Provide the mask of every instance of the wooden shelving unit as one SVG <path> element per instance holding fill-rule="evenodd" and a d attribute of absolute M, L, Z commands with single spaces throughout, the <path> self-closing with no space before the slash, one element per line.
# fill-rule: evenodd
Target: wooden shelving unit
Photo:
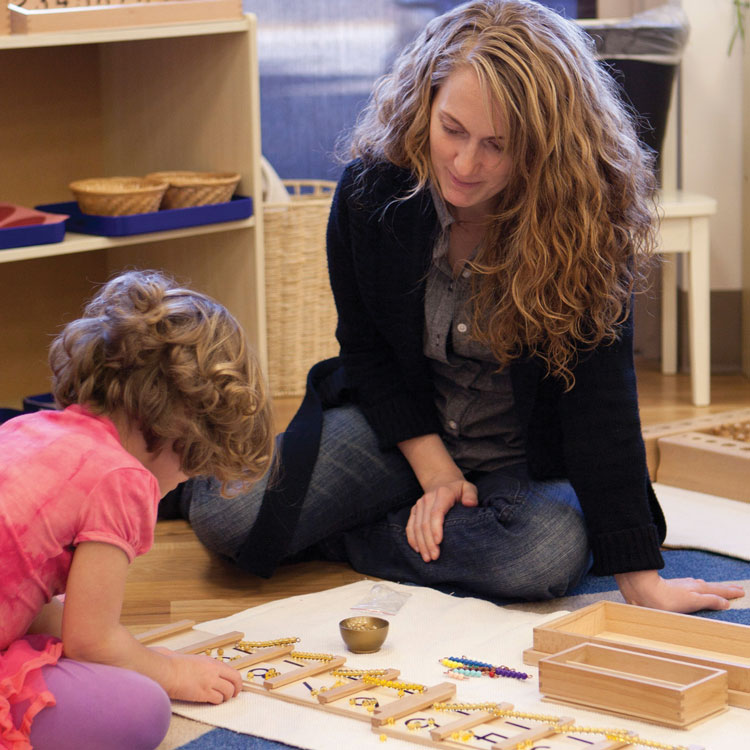
<path fill-rule="evenodd" d="M 71 180 L 88 176 L 139 175 L 154 171 L 177 169 L 236 171 L 243 175 L 237 192 L 254 198 L 255 215 L 249 219 L 158 233 L 111 238 L 68 233 L 63 243 L 0 250 L 0 406 L 19 406 L 21 397 L 49 389 L 46 353 L 51 337 L 69 320 L 77 316 L 95 287 L 120 269 L 136 267 L 160 268 L 219 299 L 240 319 L 265 365 L 265 291 L 261 204 L 259 95 L 255 17 L 248 15 L 235 21 L 77 32 L 0 36 L 0 90 L 4 91 L 0 121 L 0 199 L 29 206 L 73 199 L 66 187 Z"/>

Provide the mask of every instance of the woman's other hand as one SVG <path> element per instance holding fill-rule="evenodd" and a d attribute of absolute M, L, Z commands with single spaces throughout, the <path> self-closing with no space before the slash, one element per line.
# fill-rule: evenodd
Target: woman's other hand
<path fill-rule="evenodd" d="M 411 466 L 424 492 L 412 509 L 406 529 L 407 541 L 414 551 L 421 555 L 425 562 L 436 560 L 440 553 L 439 546 L 443 538 L 443 521 L 449 510 L 457 503 L 467 506 L 476 506 L 478 502 L 477 488 L 465 480 L 461 471 L 452 459 L 439 435 L 433 433 L 409 439 L 397 445 Z"/>
<path fill-rule="evenodd" d="M 692 578 L 670 579 L 662 578 L 657 570 L 647 570 L 616 574 L 615 579 L 626 603 L 647 607 L 682 613 L 690 613 L 700 610 L 723 610 L 729 608 L 730 600 L 744 596 L 744 589 L 734 584 L 714 583 Z"/>
<path fill-rule="evenodd" d="M 406 527 L 407 539 L 411 547 L 420 554 L 425 562 L 436 560 L 440 553 L 439 546 L 443 538 L 443 522 L 448 511 L 457 503 L 467 506 L 477 506 L 478 498 L 476 486 L 462 478 L 450 481 L 436 482 L 433 487 L 426 489 L 425 493 L 412 508 L 409 520 Z"/>

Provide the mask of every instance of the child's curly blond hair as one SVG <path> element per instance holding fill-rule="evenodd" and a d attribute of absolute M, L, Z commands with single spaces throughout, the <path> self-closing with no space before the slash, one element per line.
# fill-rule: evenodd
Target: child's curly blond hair
<path fill-rule="evenodd" d="M 148 450 L 155 453 L 172 440 L 181 460 L 181 471 L 190 476 L 211 475 L 223 482 L 245 486 L 265 473 L 270 464 L 273 445 L 270 408 L 261 371 L 237 320 L 219 303 L 205 295 L 177 285 L 175 281 L 156 271 L 129 271 L 107 282 L 86 307 L 82 317 L 69 323 L 52 343 L 49 360 L 53 373 L 53 391 L 57 403 L 63 407 L 76 403 L 105 414 L 122 413 L 144 436 Z"/>

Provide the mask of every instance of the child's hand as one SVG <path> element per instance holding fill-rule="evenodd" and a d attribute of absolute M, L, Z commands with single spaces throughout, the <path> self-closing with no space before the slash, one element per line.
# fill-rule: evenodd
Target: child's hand
<path fill-rule="evenodd" d="M 219 704 L 238 694 L 241 689 L 242 681 L 238 671 L 210 657 L 181 654 L 162 647 L 148 648 L 137 641 L 119 622 L 129 558 L 122 550 L 112 545 L 96 542 L 83 542 L 76 548 L 68 580 L 62 623 L 62 632 L 65 655 L 70 658 L 132 669 L 153 679 L 163 687 L 171 698 L 189 701 Z"/>
<path fill-rule="evenodd" d="M 204 655 L 189 655 L 172 652 L 166 649 L 155 649 L 169 657 L 173 674 L 167 689 L 170 698 L 194 702 L 221 703 L 237 695 L 241 691 L 242 679 L 238 671 L 215 659 Z"/>

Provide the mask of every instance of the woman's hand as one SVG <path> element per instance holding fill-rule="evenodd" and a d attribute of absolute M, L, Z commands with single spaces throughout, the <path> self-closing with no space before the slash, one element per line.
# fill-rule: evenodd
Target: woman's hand
<path fill-rule="evenodd" d="M 237 695 L 241 691 L 242 679 L 237 670 L 213 658 L 203 655 L 190 655 L 177 653 L 165 648 L 150 649 L 169 658 L 171 675 L 164 686 L 170 698 L 185 701 L 219 704 Z"/>
<path fill-rule="evenodd" d="M 436 481 L 434 486 L 427 490 L 412 508 L 406 529 L 407 539 L 411 547 L 420 554 L 425 562 L 436 560 L 440 553 L 439 546 L 443 538 L 443 522 L 448 511 L 457 503 L 467 506 L 477 506 L 478 502 L 476 486 L 462 478 L 445 481 Z"/>
<path fill-rule="evenodd" d="M 439 546 L 443 538 L 443 521 L 449 510 L 458 502 L 466 506 L 476 506 L 478 502 L 477 488 L 465 480 L 462 473 L 448 452 L 440 436 L 434 433 L 421 436 L 399 443 L 399 448 L 411 466 L 424 492 L 412 509 L 406 529 L 407 543 L 427 562 L 436 560 L 440 553 Z"/>
<path fill-rule="evenodd" d="M 626 603 L 647 607 L 682 613 L 691 613 L 702 609 L 723 610 L 730 606 L 730 600 L 744 596 L 744 589 L 734 584 L 712 583 L 693 578 L 669 579 L 662 578 L 657 570 L 647 570 L 616 574 L 615 579 Z"/>

